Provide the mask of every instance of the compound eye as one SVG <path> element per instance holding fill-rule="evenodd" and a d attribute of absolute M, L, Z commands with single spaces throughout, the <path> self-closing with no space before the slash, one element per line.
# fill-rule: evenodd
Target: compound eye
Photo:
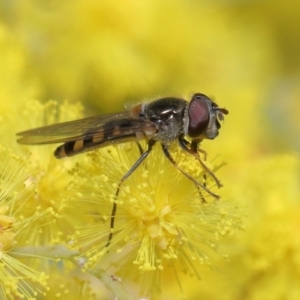
<path fill-rule="evenodd" d="M 211 101 L 208 97 L 202 94 L 195 94 L 192 98 L 188 110 L 189 123 L 188 126 L 188 135 L 192 138 L 196 138 L 200 136 L 201 136 L 201 134 L 205 132 L 209 124 L 210 118 L 210 110 L 207 101 Z"/>

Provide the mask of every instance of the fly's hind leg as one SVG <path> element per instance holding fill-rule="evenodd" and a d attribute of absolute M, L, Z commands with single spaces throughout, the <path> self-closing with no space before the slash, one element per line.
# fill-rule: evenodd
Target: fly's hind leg
<path fill-rule="evenodd" d="M 120 190 L 121 186 L 128 177 L 137 169 L 150 153 L 155 142 L 154 140 L 149 140 L 148 143 L 148 147 L 146 151 L 142 153 L 142 148 L 138 142 L 138 146 L 141 153 L 141 155 L 137 161 L 134 164 L 121 179 L 118 185 L 115 195 L 115 200 L 113 204 L 110 221 L 110 232 L 106 246 L 107 247 L 110 245 L 113 234 L 114 228 L 115 217 L 117 210 L 117 205 L 116 201 L 118 197 Z"/>

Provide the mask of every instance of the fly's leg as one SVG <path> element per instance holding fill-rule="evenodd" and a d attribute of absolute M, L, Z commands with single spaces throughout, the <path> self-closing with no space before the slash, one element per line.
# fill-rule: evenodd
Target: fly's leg
<path fill-rule="evenodd" d="M 167 145 L 163 144 L 162 143 L 162 148 L 165 155 L 172 164 L 175 167 L 185 176 L 190 180 L 198 187 L 202 188 L 204 190 L 209 194 L 215 198 L 218 199 L 221 197 L 210 191 L 208 188 L 197 181 L 191 176 L 185 172 L 185 171 L 181 169 L 171 155 L 168 149 Z"/>
<path fill-rule="evenodd" d="M 222 185 L 218 178 L 215 175 L 204 163 L 200 158 L 198 151 L 204 154 L 204 160 L 206 160 L 206 156 L 207 156 L 205 151 L 201 149 L 198 149 L 198 146 L 201 141 L 202 140 L 192 140 L 191 144 L 187 141 L 181 136 L 179 138 L 180 147 L 181 146 L 183 150 L 189 153 L 195 157 L 198 161 L 202 167 L 205 171 L 207 173 L 212 177 L 219 189 Z M 188 145 L 190 145 L 190 148 L 188 148 Z"/>
<path fill-rule="evenodd" d="M 115 199 L 116 199 L 113 204 L 110 221 L 110 232 L 106 246 L 107 247 L 110 245 L 113 234 L 114 227 L 115 217 L 117 210 L 117 205 L 116 201 L 118 197 L 120 190 L 121 186 L 128 177 L 137 169 L 150 153 L 155 142 L 154 140 L 149 140 L 148 143 L 148 147 L 146 151 L 142 153 L 140 157 L 121 179 L 118 185 L 118 187 L 115 194 Z M 140 150 L 143 148 L 138 146 Z"/>
<path fill-rule="evenodd" d="M 202 150 L 203 149 L 198 149 L 198 152 L 201 152 L 203 155 L 203 160 L 206 161 L 207 155 L 206 151 Z M 207 174 L 206 171 L 203 175 L 204 183 L 202 184 L 206 187 L 208 186 L 206 185 L 207 179 Z M 207 202 L 203 196 L 202 193 L 199 188 L 198 188 L 200 195 L 201 198 L 203 203 L 207 203 Z M 196 150 L 197 152 L 198 145 L 196 146 Z"/>
<path fill-rule="evenodd" d="M 216 184 L 218 188 L 222 187 L 222 185 L 218 178 L 215 175 L 205 164 L 200 158 L 198 151 L 199 152 L 204 153 L 204 159 L 205 161 L 207 156 L 205 151 L 201 149 L 198 149 L 199 141 L 193 140 L 191 144 L 191 149 L 194 154 L 194 155 L 197 159 L 203 168 L 206 172 L 207 173 L 212 177 Z"/>
<path fill-rule="evenodd" d="M 187 147 L 188 151 L 189 150 L 191 149 L 187 146 L 191 147 L 191 143 L 184 139 L 184 138 L 180 140 L 180 145 L 185 152 Z M 195 185 L 199 193 L 200 197 L 202 201 L 202 203 L 207 203 L 207 201 L 205 199 L 200 187 L 197 185 Z M 207 187 L 206 182 L 207 178 L 206 173 L 204 173 L 203 177 L 204 181 L 203 185 L 206 189 Z M 203 153 L 204 157 L 204 160 L 206 160 L 207 152 L 201 149 L 199 149 L 199 152 Z M 181 144 L 184 143 L 184 145 Z"/>
<path fill-rule="evenodd" d="M 144 151 L 140 143 L 137 141 L 136 144 L 139 150 L 141 156 L 144 152 Z"/>

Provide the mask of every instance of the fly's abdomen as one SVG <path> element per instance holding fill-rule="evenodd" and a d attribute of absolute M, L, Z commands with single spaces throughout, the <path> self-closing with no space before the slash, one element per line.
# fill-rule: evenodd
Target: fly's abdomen
<path fill-rule="evenodd" d="M 58 147 L 57 148 L 54 153 L 55 157 L 59 159 L 62 158 L 76 155 L 77 154 L 87 151 L 89 151 L 91 147 L 88 144 L 85 140 L 79 140 L 75 141 L 67 142 L 66 143 Z"/>
<path fill-rule="evenodd" d="M 134 132 L 121 135 L 112 135 L 104 138 L 99 136 L 83 139 L 67 142 L 57 148 L 54 153 L 55 157 L 59 159 L 76 155 L 82 153 L 94 150 L 100 148 L 115 144 L 123 143 L 131 141 L 136 141 L 140 140 L 144 138 L 144 134 L 141 132 Z"/>
<path fill-rule="evenodd" d="M 87 137 L 84 139 L 80 139 L 68 142 L 65 143 L 57 148 L 54 153 L 55 157 L 59 159 L 61 158 L 73 156 L 81 153 L 93 150 L 96 148 L 107 146 L 108 143 L 110 142 L 101 135 L 96 136 L 96 135 L 92 137 Z"/>

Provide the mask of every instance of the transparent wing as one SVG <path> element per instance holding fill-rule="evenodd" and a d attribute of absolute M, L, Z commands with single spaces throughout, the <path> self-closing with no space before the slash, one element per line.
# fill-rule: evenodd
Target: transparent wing
<path fill-rule="evenodd" d="M 50 125 L 29 130 L 17 133 L 17 136 L 21 136 L 16 140 L 20 143 L 25 144 L 44 144 L 61 143 L 92 138 L 97 139 L 108 140 L 112 137 L 121 137 L 125 134 L 141 131 L 142 132 L 144 128 L 155 127 L 151 122 L 141 119 L 132 117 L 129 111 L 122 112 L 97 116 L 83 119 Z"/>

